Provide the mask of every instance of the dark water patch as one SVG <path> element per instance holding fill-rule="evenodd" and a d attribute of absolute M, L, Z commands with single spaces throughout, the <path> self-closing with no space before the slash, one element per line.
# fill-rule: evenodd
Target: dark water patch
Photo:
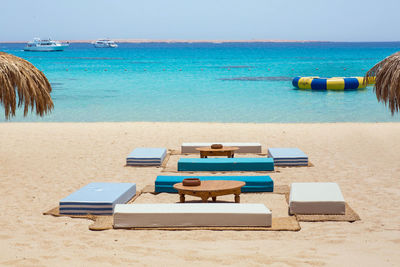
<path fill-rule="evenodd" d="M 124 58 L 120 57 L 71 57 L 62 56 L 58 57 L 52 57 L 50 58 L 67 59 L 77 59 L 94 60 L 124 60 Z M 39 58 L 43 58 L 45 57 L 41 57 Z M 48 58 L 47 56 L 46 58 Z"/>
<path fill-rule="evenodd" d="M 228 81 L 292 81 L 293 77 L 279 76 L 269 77 L 268 75 L 267 77 L 263 76 L 258 76 L 260 77 L 241 77 L 225 78 L 221 78 L 217 80 Z"/>
<path fill-rule="evenodd" d="M 129 63 L 136 64 L 160 64 L 164 62 L 150 61 L 132 61 Z"/>
<path fill-rule="evenodd" d="M 59 86 L 63 85 L 63 83 L 57 82 L 51 82 L 51 84 L 50 82 L 51 86 Z"/>
<path fill-rule="evenodd" d="M 100 95 L 102 96 L 96 95 L 76 95 L 54 94 L 56 95 L 52 95 L 52 99 L 55 100 L 66 100 L 70 101 L 71 100 L 75 102 L 79 101 L 90 102 L 90 100 L 105 99 L 114 98 L 118 96 L 114 95 Z"/>
<path fill-rule="evenodd" d="M 234 65 L 230 66 L 221 66 L 217 68 L 229 69 L 233 68 L 234 69 L 251 68 L 255 68 L 253 66 L 241 65 Z"/>
<path fill-rule="evenodd" d="M 60 61 L 58 62 L 53 62 L 50 64 L 64 64 L 62 65 L 67 64 L 71 64 L 71 62 L 67 61 Z"/>

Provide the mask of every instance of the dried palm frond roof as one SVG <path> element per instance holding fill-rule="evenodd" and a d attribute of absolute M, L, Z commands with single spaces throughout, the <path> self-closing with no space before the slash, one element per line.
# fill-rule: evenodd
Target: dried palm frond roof
<path fill-rule="evenodd" d="M 18 95 L 18 107 L 24 106 L 24 116 L 26 116 L 30 107 L 32 111 L 36 107 L 36 114 L 42 116 L 52 110 L 53 104 L 50 94 L 52 89 L 50 84 L 44 74 L 29 62 L 21 58 L 2 52 L 0 52 L 0 103 L 4 106 L 5 112 L 5 116 L 8 120 L 11 116 L 15 116 L 16 106 L 17 108 L 16 100 Z"/>
<path fill-rule="evenodd" d="M 392 115 L 400 110 L 400 52 L 397 52 L 378 63 L 367 72 L 365 76 L 367 82 L 368 78 L 375 76 L 375 84 L 374 88 L 378 101 L 382 101 L 390 108 Z"/>

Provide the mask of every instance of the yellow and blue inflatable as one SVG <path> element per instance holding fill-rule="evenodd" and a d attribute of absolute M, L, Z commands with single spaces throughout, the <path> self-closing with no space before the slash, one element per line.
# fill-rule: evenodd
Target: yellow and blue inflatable
<path fill-rule="evenodd" d="M 364 82 L 364 77 L 334 77 L 330 78 L 308 77 L 295 77 L 292 82 L 293 86 L 300 89 L 324 90 L 352 90 L 363 89 L 368 85 Z M 369 84 L 374 83 L 373 79 L 369 79 Z"/>

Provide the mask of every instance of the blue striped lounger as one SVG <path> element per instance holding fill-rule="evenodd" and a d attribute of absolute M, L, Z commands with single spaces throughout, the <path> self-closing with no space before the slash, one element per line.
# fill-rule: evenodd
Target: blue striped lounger
<path fill-rule="evenodd" d="M 136 148 L 129 154 L 126 160 L 127 165 L 132 166 L 160 166 L 164 160 L 166 156 L 167 152 L 166 148 Z"/>
<path fill-rule="evenodd" d="M 268 151 L 268 155 L 269 157 L 274 159 L 274 162 L 276 166 L 308 166 L 308 157 L 304 152 L 297 148 L 269 148 Z"/>
<path fill-rule="evenodd" d="M 178 171 L 274 171 L 274 160 L 271 158 L 181 158 L 178 162 Z"/>
<path fill-rule="evenodd" d="M 88 214 L 99 215 L 113 215 L 113 210 L 116 204 L 123 204 L 130 200 L 136 193 L 136 184 L 132 183 L 90 183 L 60 201 L 59 206 L 60 214 L 75 215 L 84 215 Z"/>
<path fill-rule="evenodd" d="M 172 193 L 177 193 L 177 190 L 173 188 L 173 185 L 177 183 L 181 183 L 183 179 L 188 178 L 198 178 L 203 181 L 206 180 L 227 180 L 242 181 L 246 183 L 244 187 L 241 188 L 241 192 L 273 192 L 274 183 L 270 176 L 201 176 L 192 175 L 188 176 L 157 176 L 155 183 L 155 192 L 159 193 L 163 192 Z"/>

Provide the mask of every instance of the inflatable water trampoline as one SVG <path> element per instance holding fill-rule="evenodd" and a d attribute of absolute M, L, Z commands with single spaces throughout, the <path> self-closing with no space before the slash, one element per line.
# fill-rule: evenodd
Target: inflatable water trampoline
<path fill-rule="evenodd" d="M 330 78 L 310 77 L 295 77 L 292 81 L 293 86 L 300 89 L 324 90 L 351 90 L 364 89 L 367 85 L 367 83 L 364 83 L 364 77 L 334 77 Z M 368 84 L 374 83 L 374 79 L 369 79 Z"/>

